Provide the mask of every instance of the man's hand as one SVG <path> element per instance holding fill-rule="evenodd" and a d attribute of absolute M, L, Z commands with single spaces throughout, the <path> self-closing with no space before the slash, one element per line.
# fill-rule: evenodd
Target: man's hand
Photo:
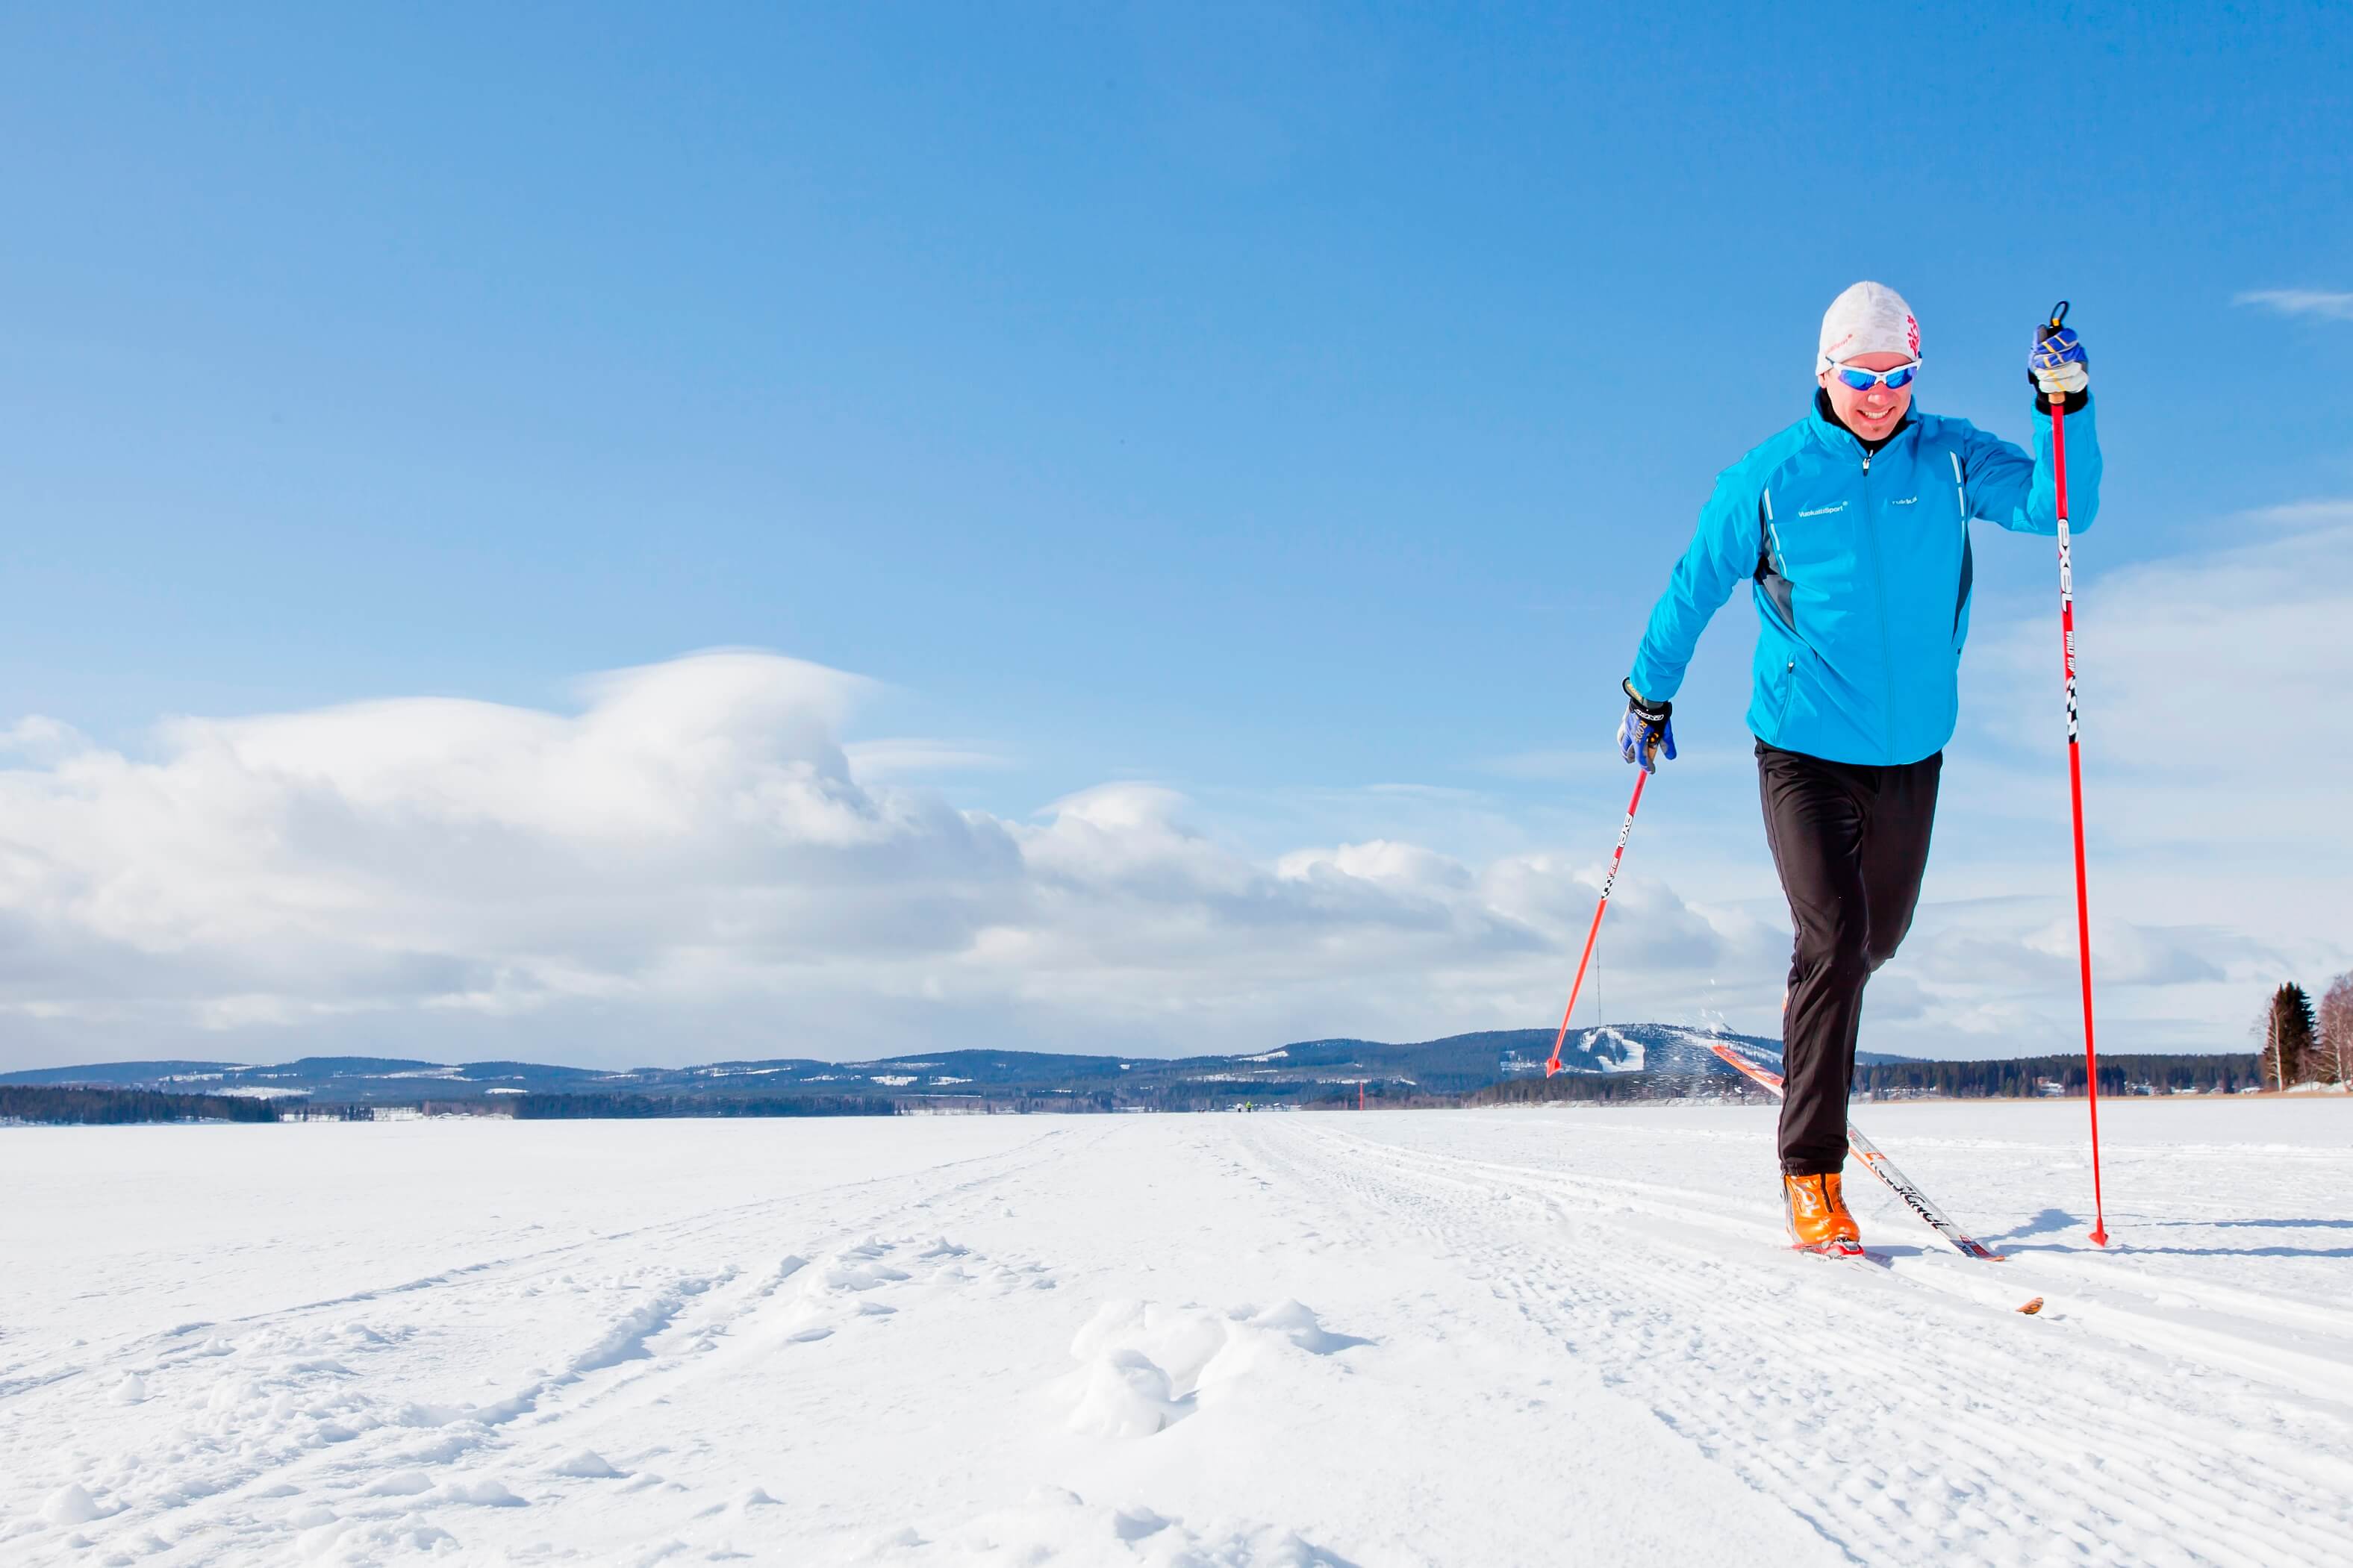
<path fill-rule="evenodd" d="M 2063 401 L 2069 412 L 2082 405 L 2087 396 L 2088 358 L 2074 330 L 2044 322 L 2038 327 L 2035 346 L 2030 356 L 2030 376 L 2044 406 L 2055 398 Z"/>
<path fill-rule="evenodd" d="M 1619 743 L 1624 762 L 1641 764 L 1646 773 L 1654 773 L 1656 759 L 1662 751 L 1665 758 L 1673 761 L 1677 755 L 1671 722 L 1672 702 L 1664 701 L 1652 702 L 1641 696 L 1628 680 L 1620 684 L 1629 699 L 1629 708 L 1619 732 Z"/>

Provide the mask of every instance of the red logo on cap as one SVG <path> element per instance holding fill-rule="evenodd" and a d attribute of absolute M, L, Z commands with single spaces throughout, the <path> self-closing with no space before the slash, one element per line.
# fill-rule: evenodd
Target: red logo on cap
<path fill-rule="evenodd" d="M 1915 318 L 1907 312 L 1905 321 L 1908 348 L 1908 352 L 1913 357 L 1918 358 L 1920 350 L 1920 331 Z"/>

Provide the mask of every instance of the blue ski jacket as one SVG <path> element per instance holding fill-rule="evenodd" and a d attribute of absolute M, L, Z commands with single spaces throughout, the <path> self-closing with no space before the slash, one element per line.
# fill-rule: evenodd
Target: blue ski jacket
<path fill-rule="evenodd" d="M 1829 415 L 1818 397 L 1815 413 L 1764 442 L 1720 476 L 1690 544 L 1651 614 L 1629 679 L 1644 698 L 1668 700 L 1679 689 L 1700 633 L 1742 580 L 1750 580 L 1761 624 L 1747 723 L 1755 736 L 1773 746 L 1841 763 L 1894 765 L 1918 762 L 1943 749 L 1957 727 L 1958 661 L 1968 630 L 1973 570 L 1968 521 L 1983 518 L 2012 531 L 2055 535 L 2056 515 L 2048 416 L 2038 423 L 2034 456 L 1964 421 L 1917 412 L 1874 454 Z M 2096 513 L 2101 465 L 2091 402 L 2065 416 L 2071 532 L 2089 529 Z"/>

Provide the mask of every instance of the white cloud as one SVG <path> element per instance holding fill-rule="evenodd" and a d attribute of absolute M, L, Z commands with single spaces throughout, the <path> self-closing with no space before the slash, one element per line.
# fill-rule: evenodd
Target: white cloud
<path fill-rule="evenodd" d="M 585 684 L 575 713 L 425 698 L 160 727 L 153 756 L 126 755 L 37 719 L 10 730 L 0 781 L 0 998 L 14 1061 L 364 1049 L 441 1057 L 494 1054 L 613 1062 L 926 1047 L 944 1035 L 989 1043 L 1211 1050 L 1354 1029 L 1401 1037 L 1542 1018 L 1592 897 L 1564 865 L 1522 857 L 1475 866 L 1417 845 L 1381 839 L 1255 859 L 1190 823 L 1187 798 L 1150 784 L 1111 784 L 1067 797 L 1028 824 L 956 809 L 934 792 L 894 784 L 838 738 L 866 683 L 839 672 L 766 654 L 725 652 L 616 673 Z M 1615 959 L 1629 990 L 1648 975 L 1660 1005 L 1677 989 L 1673 969 L 1718 955 L 1724 937 L 1662 886 L 1625 885 Z M 892 742 L 885 763 L 936 754 L 922 742 Z"/>
<path fill-rule="evenodd" d="M 2233 304 L 2259 306 L 2282 314 L 2307 316 L 2326 320 L 2353 321 L 2353 293 L 2297 289 L 2269 289 L 2242 292 L 2233 297 Z"/>
<path fill-rule="evenodd" d="M 374 702 L 305 713 L 165 724 L 151 761 L 79 742 L 0 778 L 0 1004 L 23 1013 L 80 1019 L 121 1041 L 259 1022 L 312 1022 L 428 1009 L 512 1016 L 577 1001 L 653 1002 L 742 962 L 799 964 L 849 947 L 869 952 L 966 942 L 1020 875 L 1020 851 L 1002 825 L 963 816 L 931 796 L 861 786 L 832 733 L 860 684 L 837 672 L 765 655 L 723 653 L 621 673 L 588 684 L 576 716 L 438 699 Z M 920 907 L 901 909 L 902 890 L 921 885 Z"/>
<path fill-rule="evenodd" d="M 845 742 L 842 750 L 860 777 L 870 780 L 895 780 L 934 775 L 1001 770 L 1011 765 L 1009 758 L 985 747 L 923 737 L 899 737 Z"/>

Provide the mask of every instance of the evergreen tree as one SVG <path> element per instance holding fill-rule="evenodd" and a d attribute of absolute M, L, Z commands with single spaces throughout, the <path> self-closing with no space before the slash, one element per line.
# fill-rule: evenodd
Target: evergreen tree
<path fill-rule="evenodd" d="M 2264 1087 L 2277 1089 L 2308 1081 L 2317 1056 L 2314 1014 L 2310 998 L 2300 985 L 2288 982 L 2274 991 L 2258 1025 L 2262 1041 L 2262 1069 Z"/>

